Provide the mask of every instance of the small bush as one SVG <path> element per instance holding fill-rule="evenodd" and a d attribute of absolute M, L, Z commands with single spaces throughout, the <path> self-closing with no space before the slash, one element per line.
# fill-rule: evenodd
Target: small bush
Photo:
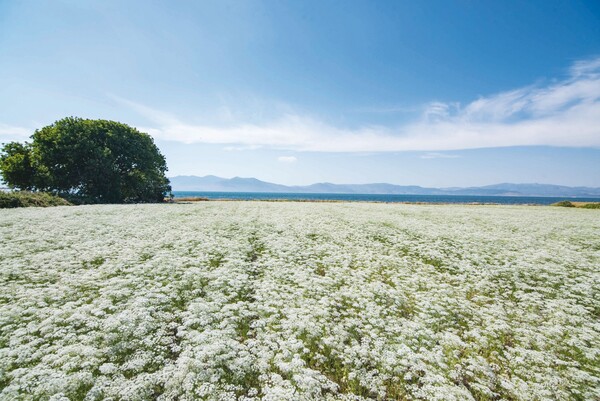
<path fill-rule="evenodd" d="M 600 209 L 600 203 L 590 203 L 583 205 L 582 208 L 589 209 Z"/>
<path fill-rule="evenodd" d="M 65 206 L 71 205 L 72 204 L 62 198 L 47 193 L 39 192 L 16 191 L 14 192 L 0 192 L 0 208 L 34 207 Z"/>
<path fill-rule="evenodd" d="M 567 200 L 563 200 L 565 201 L 562 201 L 552 204 L 552 206 L 569 207 L 575 207 L 575 205 L 571 202 Z"/>

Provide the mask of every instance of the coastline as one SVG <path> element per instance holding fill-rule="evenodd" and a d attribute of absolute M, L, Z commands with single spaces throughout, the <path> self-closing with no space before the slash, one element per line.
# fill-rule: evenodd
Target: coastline
<path fill-rule="evenodd" d="M 421 194 L 392 194 L 330 193 L 325 192 L 317 193 L 271 192 L 225 191 L 184 191 L 174 190 L 172 194 L 172 200 L 178 202 L 192 202 L 221 200 L 228 201 L 241 200 L 245 201 L 254 200 L 269 202 L 309 202 L 336 203 L 349 202 L 419 204 L 456 204 L 479 205 L 546 205 L 557 204 L 577 206 L 578 202 L 590 203 L 595 202 L 600 203 L 600 197 L 593 196 L 585 197 L 579 197 L 563 195 L 557 196 L 529 196 L 521 195 L 517 196 L 507 195 L 443 195 Z"/>
<path fill-rule="evenodd" d="M 233 202 L 237 201 L 244 202 L 283 202 L 314 203 L 354 203 L 395 204 L 418 205 L 454 205 L 487 206 L 561 206 L 556 204 L 532 203 L 509 203 L 487 202 L 436 202 L 414 201 L 386 201 L 351 199 L 346 200 L 334 199 L 299 199 L 277 198 L 270 199 L 244 198 L 218 198 L 196 197 L 182 197 L 180 198 L 166 199 L 166 203 L 191 204 L 199 202 Z M 600 205 L 600 202 L 590 202 L 572 201 L 573 208 L 586 208 L 587 205 Z"/>

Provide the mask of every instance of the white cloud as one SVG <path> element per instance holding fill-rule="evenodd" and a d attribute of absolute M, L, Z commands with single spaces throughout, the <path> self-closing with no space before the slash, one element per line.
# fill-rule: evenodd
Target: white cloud
<path fill-rule="evenodd" d="M 300 151 L 350 152 L 413 151 L 441 151 L 490 147 L 540 145 L 582 147 L 600 147 L 600 58 L 580 61 L 571 66 L 569 78 L 543 86 L 529 86 L 477 99 L 462 107 L 457 103 L 433 102 L 425 106 L 421 118 L 411 123 L 393 127 L 366 125 L 357 129 L 340 128 L 309 116 L 290 113 L 262 124 L 242 122 L 225 126 L 188 124 L 169 114 L 120 98 L 115 99 L 135 110 L 152 122 L 154 127 L 145 130 L 158 139 L 192 143 L 207 143 L 233 145 L 237 147 L 264 147 Z"/>
<path fill-rule="evenodd" d="M 0 123 L 0 143 L 15 141 L 23 141 L 28 139 L 32 135 L 34 130 L 28 129 L 23 127 L 13 126 L 5 124 Z"/>
<path fill-rule="evenodd" d="M 295 163 L 297 160 L 297 158 L 293 156 L 281 156 L 277 158 L 278 161 L 284 163 Z"/>
<path fill-rule="evenodd" d="M 430 152 L 424 154 L 420 156 L 420 158 L 425 159 L 448 158 L 460 158 L 461 156 L 453 154 L 434 152 Z"/>
<path fill-rule="evenodd" d="M 449 117 L 453 111 L 459 107 L 458 103 L 449 104 L 451 103 L 435 102 L 430 102 L 425 108 L 423 115 L 426 120 L 430 122 L 436 122 L 440 121 Z"/>
<path fill-rule="evenodd" d="M 600 73 L 600 57 L 596 57 L 591 59 L 581 60 L 574 63 L 570 70 L 572 76 L 577 77 L 584 75 L 594 75 L 598 76 Z"/>
<path fill-rule="evenodd" d="M 232 152 L 236 151 L 240 151 L 253 150 L 260 148 L 260 146 L 253 145 L 249 145 L 247 146 L 227 146 L 223 148 L 223 150 Z"/>

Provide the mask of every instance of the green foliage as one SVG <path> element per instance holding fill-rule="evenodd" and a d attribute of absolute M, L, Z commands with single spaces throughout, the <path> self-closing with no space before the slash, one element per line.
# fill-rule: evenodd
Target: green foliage
<path fill-rule="evenodd" d="M 29 190 L 34 188 L 35 174 L 35 170 L 32 165 L 31 156 L 31 144 L 27 143 L 23 144 L 16 142 L 12 142 L 5 145 L 0 156 L 0 170 L 4 179 L 8 184 L 12 188 L 24 189 Z"/>
<path fill-rule="evenodd" d="M 40 192 L 17 191 L 15 192 L 0 192 L 0 208 L 33 207 L 65 206 L 72 205 L 67 201 L 57 196 L 51 194 Z"/>
<path fill-rule="evenodd" d="M 552 204 L 552 206 L 573 207 L 575 207 L 587 209 L 600 209 L 600 203 L 595 202 L 591 203 L 576 202 L 578 203 L 576 204 L 566 200 L 564 201 L 563 201 Z"/>
<path fill-rule="evenodd" d="M 119 203 L 142 202 L 162 202 L 166 194 L 172 190 L 165 175 L 167 169 L 165 159 L 156 146 L 150 136 L 122 123 L 105 120 L 93 120 L 70 117 L 58 121 L 34 132 L 31 143 L 22 144 L 14 142 L 5 145 L 0 154 L 0 170 L 8 186 L 12 188 L 45 191 L 64 197 L 76 203 Z"/>
<path fill-rule="evenodd" d="M 575 207 L 575 205 L 571 202 L 567 200 L 563 200 L 565 201 L 562 201 L 552 204 L 552 206 L 569 207 Z"/>

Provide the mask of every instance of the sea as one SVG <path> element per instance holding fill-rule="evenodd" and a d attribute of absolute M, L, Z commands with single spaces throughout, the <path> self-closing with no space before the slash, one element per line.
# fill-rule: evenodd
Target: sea
<path fill-rule="evenodd" d="M 321 193 L 280 193 L 258 192 L 214 192 L 192 191 L 172 191 L 175 198 L 193 197 L 206 198 L 212 200 L 282 200 L 315 201 L 371 202 L 392 203 L 419 203 L 460 204 L 492 204 L 515 205 L 548 205 L 565 200 L 585 202 L 600 202 L 600 198 L 552 197 L 526 196 L 489 196 L 467 195 L 434 195 L 380 194 L 343 194 Z"/>

